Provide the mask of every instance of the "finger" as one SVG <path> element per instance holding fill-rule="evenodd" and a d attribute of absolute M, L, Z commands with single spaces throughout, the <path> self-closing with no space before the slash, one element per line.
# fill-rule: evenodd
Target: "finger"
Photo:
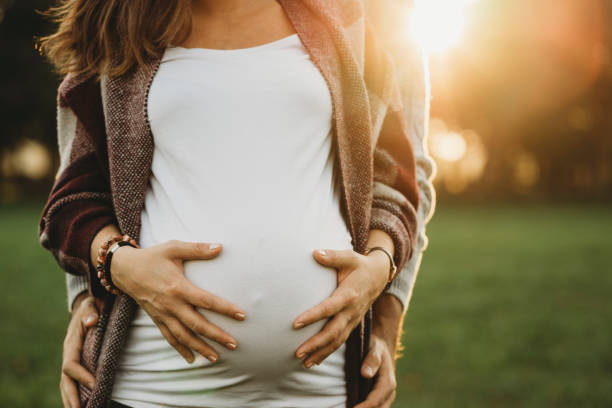
<path fill-rule="evenodd" d="M 343 343 L 343 339 L 348 320 L 343 315 L 339 315 L 326 323 L 322 330 L 314 335 L 301 345 L 300 345 L 296 351 L 296 357 L 301 359 L 307 356 L 310 360 L 310 355 L 316 351 L 325 347 L 333 343 L 336 343 L 337 348 Z"/>
<path fill-rule="evenodd" d="M 68 376 L 63 375 L 62 382 L 61 381 L 62 386 L 62 390 L 63 398 L 68 402 L 70 407 L 78 408 L 80 404 L 77 385 L 74 381 L 67 377 Z"/>
<path fill-rule="evenodd" d="M 197 307 L 215 312 L 239 320 L 244 320 L 246 316 L 245 312 L 240 308 L 229 301 L 200 288 L 185 280 L 185 283 L 181 289 L 184 299 L 189 303 Z"/>
<path fill-rule="evenodd" d="M 231 350 L 234 350 L 237 346 L 237 342 L 233 337 L 217 326 L 209 322 L 206 317 L 194 310 L 193 307 L 186 305 L 176 316 L 185 326 L 194 332 L 213 340 Z"/>
<path fill-rule="evenodd" d="M 98 320 L 98 315 L 96 311 L 95 314 L 91 313 L 89 313 L 82 317 L 81 323 L 82 325 L 85 329 L 95 326 Z"/>
<path fill-rule="evenodd" d="M 98 311 L 93 301 L 92 301 L 82 304 L 82 306 L 85 309 L 79 311 L 81 318 L 81 324 L 84 329 L 95 326 L 98 320 Z"/>
<path fill-rule="evenodd" d="M 338 340 L 334 340 L 329 343 L 322 348 L 318 349 L 307 358 L 304 362 L 304 367 L 309 368 L 313 366 L 321 364 L 324 360 L 341 346 L 345 342 L 339 338 Z"/>
<path fill-rule="evenodd" d="M 391 392 L 387 386 L 386 387 L 382 380 L 377 381 L 372 390 L 368 395 L 365 401 L 354 407 L 356 408 L 380 408 L 384 404 Z"/>
<path fill-rule="evenodd" d="M 383 375 L 379 375 L 373 388 L 367 398 L 363 403 L 356 406 L 355 408 L 377 408 L 387 406 L 392 402 L 395 397 L 396 383 L 394 370 L 390 362 L 383 358 L 380 370 Z"/>
<path fill-rule="evenodd" d="M 166 325 L 158 321 L 154 321 L 160 330 L 161 333 L 170 345 L 177 350 L 182 357 L 189 363 L 192 363 L 194 360 L 194 356 L 192 351 L 187 347 L 179 342 L 172 334 Z"/>
<path fill-rule="evenodd" d="M 346 306 L 356 299 L 357 295 L 353 289 L 338 287 L 330 296 L 317 305 L 300 315 L 294 322 L 293 327 L 298 329 L 320 320 L 331 317 L 337 314 Z"/>
<path fill-rule="evenodd" d="M 91 390 L 93 389 L 95 382 L 95 378 L 86 368 L 74 361 L 67 361 L 63 363 L 62 369 L 63 373 L 72 379 L 82 384 Z"/>
<path fill-rule="evenodd" d="M 304 361 L 304 367 L 309 368 L 314 364 L 319 365 L 330 355 L 335 351 L 343 344 L 344 344 L 352 329 L 351 326 L 343 322 L 339 315 L 333 320 L 341 320 L 338 324 L 338 328 L 330 328 L 330 333 L 334 334 L 323 344 L 312 351 Z"/>
<path fill-rule="evenodd" d="M 221 251 L 223 245 L 216 243 L 192 242 L 188 242 L 176 240 L 167 241 L 168 256 L 185 260 L 209 259 L 218 255 Z"/>
<path fill-rule="evenodd" d="M 192 349 L 197 351 L 213 363 L 218 360 L 218 356 L 215 350 L 204 341 L 198 337 L 191 331 L 184 326 L 180 321 L 175 318 L 170 318 L 165 321 L 166 325 L 178 342 Z"/>
<path fill-rule="evenodd" d="M 314 258 L 320 263 L 326 266 L 334 267 L 339 269 L 346 268 L 351 268 L 357 265 L 357 253 L 350 249 L 341 250 L 323 249 L 318 249 L 313 252 Z"/>
<path fill-rule="evenodd" d="M 382 361 L 381 350 L 376 343 L 372 343 L 372 344 L 364 361 L 361 368 L 361 373 L 363 377 L 370 378 L 374 377 L 378 371 L 380 367 Z"/>
<path fill-rule="evenodd" d="M 66 362 L 80 362 L 80 356 L 83 342 L 84 332 L 82 325 L 78 324 L 73 326 L 71 325 L 69 326 L 68 333 L 64 341 L 63 350 L 63 361 Z"/>
<path fill-rule="evenodd" d="M 387 399 L 384 403 L 382 407 L 383 408 L 391 408 L 392 406 L 393 401 L 395 400 L 396 394 L 396 390 L 392 391 Z"/>
<path fill-rule="evenodd" d="M 390 389 L 390 391 L 387 395 L 387 397 L 383 405 L 385 407 L 390 407 L 396 395 L 397 386 L 397 382 L 395 372 L 395 368 L 391 357 L 389 353 L 383 353 L 380 372 L 379 376 L 382 377 L 381 381 L 384 385 Z M 382 375 L 383 371 L 387 374 Z"/>

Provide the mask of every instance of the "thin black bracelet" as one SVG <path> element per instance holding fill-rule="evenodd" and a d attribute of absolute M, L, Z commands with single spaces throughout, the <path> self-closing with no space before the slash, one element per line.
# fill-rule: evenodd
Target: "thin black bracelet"
<path fill-rule="evenodd" d="M 379 250 L 384 252 L 387 256 L 389 258 L 390 264 L 389 276 L 387 282 L 387 286 L 391 284 L 391 283 L 397 274 L 397 266 L 396 266 L 392 255 L 390 254 L 388 250 L 383 247 L 379 246 L 375 246 L 373 247 L 367 248 L 364 253 L 366 255 L 375 250 Z"/>
<path fill-rule="evenodd" d="M 138 248 L 129 242 L 125 241 L 117 241 L 108 251 L 104 263 L 105 277 L 107 281 L 111 286 L 112 288 L 116 288 L 112 280 L 111 272 L 110 271 L 110 267 L 113 255 L 116 250 L 120 247 L 128 245 L 134 248 Z"/>

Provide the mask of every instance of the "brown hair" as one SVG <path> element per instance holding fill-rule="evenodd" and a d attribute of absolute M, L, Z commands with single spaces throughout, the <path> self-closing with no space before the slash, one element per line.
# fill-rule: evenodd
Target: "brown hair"
<path fill-rule="evenodd" d="M 191 0 L 60 0 L 60 4 L 41 13 L 59 24 L 57 31 L 50 35 L 37 39 L 39 51 L 49 59 L 59 73 L 64 74 L 71 72 L 78 75 L 93 76 L 105 75 L 114 76 L 123 74 L 136 65 L 143 65 L 146 58 L 159 55 L 168 44 L 183 42 L 191 31 Z"/>

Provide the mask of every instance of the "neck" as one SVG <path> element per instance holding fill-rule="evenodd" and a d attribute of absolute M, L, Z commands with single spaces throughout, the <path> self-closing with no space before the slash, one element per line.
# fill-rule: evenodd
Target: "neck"
<path fill-rule="evenodd" d="M 192 0 L 192 13 L 201 17 L 208 17 L 221 18 L 229 20 L 241 19 L 261 12 L 279 5 L 276 0 L 225 0 L 221 1 L 217 0 Z"/>

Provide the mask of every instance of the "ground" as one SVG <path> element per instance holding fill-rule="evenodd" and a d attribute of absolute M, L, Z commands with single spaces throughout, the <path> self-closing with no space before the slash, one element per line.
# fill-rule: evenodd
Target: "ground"
<path fill-rule="evenodd" d="M 612 209 L 604 206 L 513 206 L 505 205 L 451 206 L 440 204 L 428 229 L 429 247 L 425 252 L 405 322 L 404 355 L 398 363 L 398 396 L 393 407 L 612 407 Z M 0 337 L 0 407 L 61 407 L 58 385 L 62 342 L 68 318 L 63 275 L 52 257 L 37 241 L 37 222 L 43 204 L 0 206 L 0 311 L 3 316 Z"/>

